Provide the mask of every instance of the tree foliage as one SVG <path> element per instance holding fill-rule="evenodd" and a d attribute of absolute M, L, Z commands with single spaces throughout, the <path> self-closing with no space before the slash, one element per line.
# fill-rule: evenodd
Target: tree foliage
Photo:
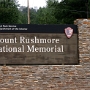
<path fill-rule="evenodd" d="M 54 7 L 55 13 L 55 18 L 57 19 L 57 23 L 60 24 L 72 24 L 75 19 L 80 18 L 87 18 L 87 16 L 89 17 L 89 14 L 87 15 L 87 9 L 88 9 L 89 12 L 89 6 L 87 7 L 87 4 L 88 6 L 90 1 L 90 0 L 88 0 L 88 3 L 87 0 L 61 0 L 63 1 L 56 3 L 58 2 L 54 0 L 53 4 L 51 5 Z"/>
<path fill-rule="evenodd" d="M 0 23 L 18 23 L 19 16 L 19 12 L 17 6 L 18 8 L 18 5 L 16 1 L 14 0 L 0 0 Z"/>
<path fill-rule="evenodd" d="M 47 3 L 46 7 L 44 7 L 37 9 L 30 8 L 30 23 L 33 24 L 73 24 L 73 21 L 78 18 L 89 18 L 90 16 L 90 0 L 61 0 L 61 2 L 60 2 L 57 0 L 47 0 L 46 3 Z M 28 20 L 27 22 L 27 7 L 23 6 L 21 6 L 18 10 L 18 4 L 17 0 L 0 0 L 0 23 L 12 23 L 27 24 Z"/>
<path fill-rule="evenodd" d="M 38 12 L 37 10 L 37 15 L 36 19 L 39 25 L 40 24 L 55 24 L 56 23 L 56 19 L 55 19 L 53 11 L 52 11 L 48 8 L 39 8 Z"/>
<path fill-rule="evenodd" d="M 19 23 L 22 24 L 27 24 L 28 20 L 27 19 L 27 7 L 23 6 L 22 5 L 19 9 Z"/>
<path fill-rule="evenodd" d="M 79 18 L 86 18 L 90 16 L 89 8 L 90 0 L 63 0 L 60 2 L 57 0 L 47 0 L 47 4 L 46 7 L 40 8 L 36 11 L 38 12 L 35 12 L 33 16 L 34 18 L 31 18 L 31 23 L 33 23 L 32 21 L 34 19 L 35 22 L 34 23 L 43 24 L 73 24 L 74 20 L 78 19 Z M 32 13 L 31 14 L 32 16 Z"/>

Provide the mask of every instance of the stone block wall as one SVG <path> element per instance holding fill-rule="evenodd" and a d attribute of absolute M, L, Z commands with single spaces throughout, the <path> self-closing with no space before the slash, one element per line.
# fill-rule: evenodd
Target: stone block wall
<path fill-rule="evenodd" d="M 78 30 L 79 34 L 78 36 L 79 42 L 78 40 L 79 46 L 78 45 L 79 50 L 79 61 L 80 61 L 79 65 L 21 65 L 15 66 L 17 65 L 0 66 L 0 90 L 90 90 L 90 20 L 88 19 L 78 19 L 74 21 L 75 25 L 78 25 Z"/>

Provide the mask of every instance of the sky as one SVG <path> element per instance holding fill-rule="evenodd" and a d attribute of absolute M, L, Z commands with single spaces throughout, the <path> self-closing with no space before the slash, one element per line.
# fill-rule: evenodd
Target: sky
<path fill-rule="evenodd" d="M 29 6 L 35 8 L 37 8 L 46 6 L 46 0 L 29 0 Z M 21 7 L 22 6 L 27 6 L 27 0 L 18 0 Z M 62 0 L 58 0 L 60 1 Z"/>

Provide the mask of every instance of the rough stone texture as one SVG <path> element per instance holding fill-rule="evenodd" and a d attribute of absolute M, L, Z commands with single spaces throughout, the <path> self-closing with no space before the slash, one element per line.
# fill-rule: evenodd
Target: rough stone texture
<path fill-rule="evenodd" d="M 90 27 L 90 20 L 84 19 L 77 19 L 75 22 L 76 25 L 78 25 L 79 35 L 79 55 L 80 65 L 48 65 L 50 66 L 45 65 L 41 65 L 31 66 L 27 65 L 19 66 L 0 66 L 0 90 L 90 90 L 90 31 L 89 33 Z"/>

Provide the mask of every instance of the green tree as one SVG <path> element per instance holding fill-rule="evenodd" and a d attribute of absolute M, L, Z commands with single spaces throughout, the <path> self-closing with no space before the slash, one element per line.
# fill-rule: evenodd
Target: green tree
<path fill-rule="evenodd" d="M 28 11 L 27 7 L 23 6 L 22 5 L 19 9 L 20 13 L 19 18 L 20 23 L 27 24 L 28 23 L 27 16 L 27 9 Z M 37 24 L 36 17 L 37 13 L 35 9 L 31 8 L 30 11 L 30 24 Z"/>
<path fill-rule="evenodd" d="M 32 8 L 30 10 L 30 23 L 33 24 L 38 24 L 37 17 L 37 10 L 36 10 Z"/>
<path fill-rule="evenodd" d="M 28 20 L 27 19 L 27 7 L 23 6 L 20 6 L 19 11 L 19 23 L 23 24 L 27 24 Z"/>
<path fill-rule="evenodd" d="M 37 12 L 37 20 L 38 24 L 55 24 L 57 21 L 55 17 L 54 18 L 54 14 L 53 11 L 46 7 L 47 8 L 39 8 L 39 10 Z"/>
<path fill-rule="evenodd" d="M 0 23 L 18 23 L 19 21 L 19 16 L 18 5 L 16 0 L 0 0 Z"/>
<path fill-rule="evenodd" d="M 52 6 L 55 6 L 55 18 L 57 19 L 57 23 L 60 23 L 65 24 L 63 23 L 68 24 L 72 24 L 75 19 L 80 18 L 87 18 L 87 2 L 89 5 L 90 0 L 88 0 L 88 3 L 87 0 L 62 0 L 59 4 L 58 2 L 56 6 L 54 5 Z M 88 9 L 89 11 L 89 8 Z"/>
<path fill-rule="evenodd" d="M 54 7 L 53 6 L 51 7 L 51 5 L 53 4 L 53 0 L 49 0 L 51 1 L 47 1 L 47 6 L 42 8 L 41 7 L 37 10 L 32 8 L 30 10 L 30 18 L 31 24 L 56 24 L 57 22 L 57 21 L 54 14 L 54 9 L 53 11 Z M 52 8 L 53 9 L 49 9 L 51 8 Z"/>

